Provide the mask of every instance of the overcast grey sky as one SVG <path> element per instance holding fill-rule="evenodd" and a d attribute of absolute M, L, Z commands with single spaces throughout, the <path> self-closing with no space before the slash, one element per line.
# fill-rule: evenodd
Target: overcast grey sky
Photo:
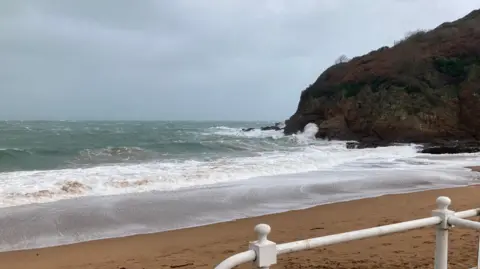
<path fill-rule="evenodd" d="M 350 57 L 363 54 L 402 38 L 405 32 L 421 28 L 430 29 L 445 21 L 455 20 L 480 7 L 480 0 L 211 0 L 1 0 L 0 5 L 0 119 L 82 119 L 255 120 L 283 120 L 294 112 L 301 91 L 308 85 L 342 53 Z"/>

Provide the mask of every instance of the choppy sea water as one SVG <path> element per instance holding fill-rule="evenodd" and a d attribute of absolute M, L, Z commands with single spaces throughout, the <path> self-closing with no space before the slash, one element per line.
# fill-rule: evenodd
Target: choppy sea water
<path fill-rule="evenodd" d="M 94 239 L 168 230 L 312 206 L 325 203 L 393 193 L 467 185 L 476 182 L 478 176 L 463 167 L 480 164 L 480 154 L 465 154 L 436 156 L 418 153 L 416 144 L 372 149 L 346 149 L 345 142 L 316 140 L 314 136 L 317 129 L 314 125 L 307 126 L 305 132 L 286 137 L 280 131 L 259 131 L 243 132 L 241 128 L 263 126 L 271 123 L 212 122 L 0 122 L 0 250 L 22 249 L 70 243 Z"/>

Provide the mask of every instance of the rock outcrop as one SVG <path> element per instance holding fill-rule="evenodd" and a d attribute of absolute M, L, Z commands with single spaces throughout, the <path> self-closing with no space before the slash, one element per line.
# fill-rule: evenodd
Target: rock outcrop
<path fill-rule="evenodd" d="M 444 141 L 440 142 L 436 142 L 424 144 L 422 149 L 418 152 L 424 153 L 431 154 L 448 154 L 469 153 L 473 153 L 480 152 L 480 141 Z"/>
<path fill-rule="evenodd" d="M 271 130 L 278 131 L 284 130 L 285 124 L 282 122 L 278 122 L 274 124 L 276 125 L 266 126 L 265 126 L 258 128 L 262 131 L 267 131 Z M 245 132 L 249 132 L 255 130 L 255 128 L 251 127 L 247 127 L 249 128 L 243 128 L 242 131 Z"/>
<path fill-rule="evenodd" d="M 392 47 L 384 47 L 346 62 L 335 64 L 323 72 L 314 83 L 302 92 L 297 110 L 286 122 L 284 133 L 290 134 L 302 131 L 308 123 L 315 123 L 319 128 L 317 137 L 330 139 L 363 141 L 380 144 L 400 142 L 427 143 L 434 141 L 465 140 L 480 140 L 480 10 L 476 10 L 456 21 L 443 24 L 428 32 L 416 32 Z"/>

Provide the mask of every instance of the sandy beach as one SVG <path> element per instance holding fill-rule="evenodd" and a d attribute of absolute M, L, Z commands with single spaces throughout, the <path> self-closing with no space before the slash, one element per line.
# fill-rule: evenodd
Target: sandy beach
<path fill-rule="evenodd" d="M 277 244 L 278 262 L 270 268 L 365 269 L 439 268 L 446 264 L 446 231 L 454 223 L 479 229 L 453 228 L 448 234 L 448 269 L 480 269 L 480 31 L 480 0 L 448 1 L 377 1 L 374 6 L 358 1 L 116 1 L 11 1 L 0 1 L 0 57 L 4 66 L 0 73 L 0 269 L 179 269 L 214 268 L 233 255 L 247 251 L 252 241 L 262 243 L 271 227 L 267 238 Z M 299 249 L 426 225 L 430 227 L 290 253 Z M 237 268 L 253 268 L 264 255 L 255 247 L 239 260 L 254 260 Z M 453 218 L 446 209 L 449 199 L 440 196 L 450 197 L 452 216 L 471 216 L 475 223 Z"/>
<path fill-rule="evenodd" d="M 280 243 L 398 222 L 430 216 L 437 196 L 444 195 L 451 197 L 453 210 L 464 210 L 480 206 L 480 186 L 472 186 L 384 196 L 353 201 L 324 205 L 311 208 L 193 228 L 113 239 L 100 240 L 49 248 L 0 253 L 0 267 L 11 269 L 46 269 L 69 268 L 89 269 L 196 268 L 211 268 L 230 255 L 247 249 L 248 240 L 256 239 L 252 228 L 259 223 L 268 223 L 272 226 L 271 240 Z M 434 236 L 433 227 L 408 232 L 342 244 L 281 256 L 277 268 L 433 268 Z M 479 233 L 467 229 L 457 228 L 451 233 L 450 244 L 450 268 L 472 268 L 476 261 L 476 247 Z M 241 268 L 251 268 L 247 265 Z"/>

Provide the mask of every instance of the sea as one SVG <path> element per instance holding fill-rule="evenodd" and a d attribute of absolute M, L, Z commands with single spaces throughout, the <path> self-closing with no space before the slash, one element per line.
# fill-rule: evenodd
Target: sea
<path fill-rule="evenodd" d="M 432 155 L 419 153 L 419 145 L 409 144 L 363 149 L 346 149 L 346 141 L 329 141 L 314 138 L 319 127 L 309 123 L 303 132 L 288 136 L 276 130 L 261 131 L 259 127 L 271 125 L 275 122 L 122 121 L 0 121 L 0 231 L 0 251 L 37 248 L 107 238 L 171 230 L 296 209 L 308 208 L 317 205 L 389 194 L 469 185 L 478 183 L 478 175 L 465 167 L 480 164 L 480 154 Z M 253 131 L 241 131 L 249 127 L 256 127 Z"/>

